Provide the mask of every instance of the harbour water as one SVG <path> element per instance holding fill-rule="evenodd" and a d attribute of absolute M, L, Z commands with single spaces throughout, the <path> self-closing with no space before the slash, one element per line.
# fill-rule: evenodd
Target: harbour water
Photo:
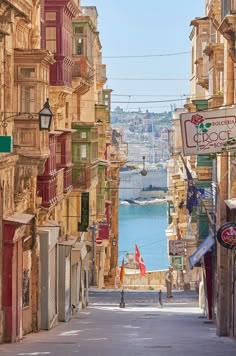
<path fill-rule="evenodd" d="M 156 204 L 146 204 L 142 205 L 136 204 L 120 205 L 119 210 L 119 266 L 123 258 L 125 258 L 126 253 L 134 253 L 134 246 L 136 243 L 138 247 L 148 271 L 167 269 L 169 264 L 168 262 L 167 249 L 167 240 L 165 234 L 165 230 L 168 226 L 167 217 L 167 204 L 164 202 Z"/>

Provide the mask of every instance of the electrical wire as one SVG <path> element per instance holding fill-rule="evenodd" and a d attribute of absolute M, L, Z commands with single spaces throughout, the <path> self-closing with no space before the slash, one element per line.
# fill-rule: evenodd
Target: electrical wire
<path fill-rule="evenodd" d="M 188 78 L 120 78 L 110 77 L 109 79 L 109 77 L 106 79 L 111 80 L 119 80 L 134 81 L 132 80 L 137 81 L 190 81 L 190 79 Z"/>
<path fill-rule="evenodd" d="M 141 58 L 158 57 L 167 57 L 181 55 L 185 54 L 189 54 L 192 53 L 188 51 L 186 52 L 168 53 L 162 54 L 158 54 L 140 55 L 132 55 L 114 56 L 103 56 L 103 58 L 108 58 L 110 59 L 115 58 L 119 59 L 126 58 Z"/>

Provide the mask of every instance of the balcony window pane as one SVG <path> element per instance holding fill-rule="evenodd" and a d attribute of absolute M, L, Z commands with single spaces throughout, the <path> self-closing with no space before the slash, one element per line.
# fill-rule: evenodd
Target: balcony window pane
<path fill-rule="evenodd" d="M 56 28 L 54 27 L 47 27 L 46 30 L 46 49 L 54 53 L 56 52 Z"/>
<path fill-rule="evenodd" d="M 83 27 L 81 26 L 77 26 L 74 28 L 74 32 L 77 33 L 83 34 Z"/>
<path fill-rule="evenodd" d="M 27 78 L 35 78 L 35 68 L 20 68 L 20 77 Z"/>
<path fill-rule="evenodd" d="M 61 162 L 61 157 L 62 151 L 61 142 L 57 142 L 56 147 L 56 164 L 60 164 Z"/>
<path fill-rule="evenodd" d="M 81 144 L 80 148 L 80 152 L 81 160 L 86 160 L 87 158 L 87 145 L 85 144 Z"/>
<path fill-rule="evenodd" d="M 82 55 L 83 53 L 83 39 L 80 38 L 76 40 L 76 44 L 75 53 L 78 55 Z"/>
<path fill-rule="evenodd" d="M 46 15 L 46 21 L 56 21 L 56 12 L 47 12 Z"/>
<path fill-rule="evenodd" d="M 32 113 L 35 112 L 35 87 L 26 86 L 22 86 L 21 89 L 21 96 L 20 111 L 24 112 L 28 112 Z"/>
<path fill-rule="evenodd" d="M 210 70 L 209 73 L 209 87 L 208 92 L 209 90 L 209 95 L 212 96 L 213 94 L 213 70 Z"/>

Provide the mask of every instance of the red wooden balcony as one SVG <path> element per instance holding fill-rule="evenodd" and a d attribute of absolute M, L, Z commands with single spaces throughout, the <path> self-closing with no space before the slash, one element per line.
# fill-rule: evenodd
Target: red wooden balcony
<path fill-rule="evenodd" d="M 41 205 L 48 208 L 54 206 L 57 202 L 57 172 L 47 176 L 38 176 L 37 187 L 37 195 L 42 198 L 42 202 Z"/>

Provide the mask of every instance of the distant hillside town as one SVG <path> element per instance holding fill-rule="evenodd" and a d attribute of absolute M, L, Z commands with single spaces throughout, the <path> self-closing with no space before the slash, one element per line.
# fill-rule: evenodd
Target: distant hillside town
<path fill-rule="evenodd" d="M 127 162 L 126 165 L 120 168 L 120 185 L 119 196 L 120 200 L 126 200 L 144 198 L 163 198 L 167 189 L 167 177 L 166 162 L 170 159 L 169 138 L 171 127 L 171 112 L 156 113 L 144 112 L 140 110 L 137 112 L 127 112 L 118 107 L 111 114 L 112 128 L 122 133 L 123 141 L 128 144 Z M 142 170 L 147 172 L 141 175 Z"/>

